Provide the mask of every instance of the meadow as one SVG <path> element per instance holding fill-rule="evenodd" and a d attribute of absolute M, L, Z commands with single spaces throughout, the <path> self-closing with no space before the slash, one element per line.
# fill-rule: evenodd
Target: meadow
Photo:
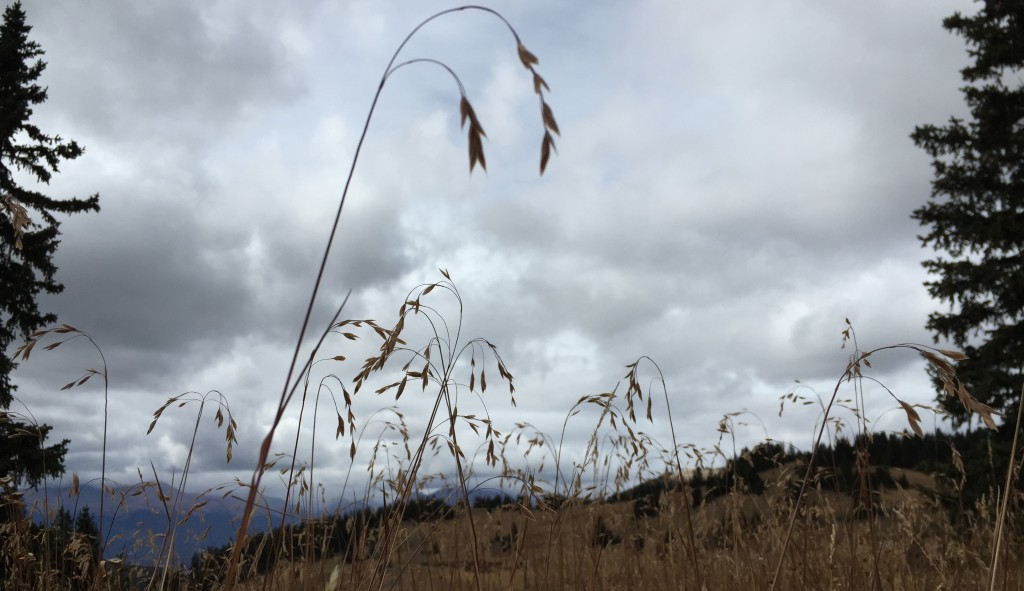
<path fill-rule="evenodd" d="M 346 350 L 370 344 L 373 350 L 348 386 L 332 372 L 341 399 L 326 427 L 308 382 L 295 391 L 315 433 L 334 439 L 351 438 L 351 459 L 363 445 L 373 449 L 366 487 L 341 491 L 342 498 L 360 498 L 332 507 L 316 477 L 315 450 L 301 451 L 297 432 L 287 453 L 275 453 L 255 474 L 280 472 L 289 484 L 285 500 L 264 498 L 258 486 L 238 480 L 194 497 L 184 494 L 189 468 L 173 483 L 157 475 L 126 488 L 107 487 L 106 520 L 140 496 L 148 501 L 161 526 L 132 534 L 132 545 L 150 551 L 144 564 L 100 553 L 111 540 L 61 525 L 60 496 L 26 507 L 7 482 L 4 504 L 26 512 L 27 518 L 3 524 L 4 575 L 9 589 L 341 589 L 345 588 L 446 589 L 1018 589 L 1024 582 L 1024 573 L 1013 556 L 1021 540 L 1019 494 L 1012 504 L 996 485 L 980 496 L 967 494 L 967 472 L 956 446 L 969 447 L 967 440 L 922 432 L 916 408 L 900 402 L 909 429 L 901 434 L 872 434 L 867 421 L 829 418 L 839 404 L 861 417 L 856 398 L 839 398 L 841 387 L 859 388 L 872 357 L 885 352 L 854 349 L 830 399 L 813 401 L 791 393 L 783 396 L 780 405 L 820 404 L 818 444 L 811 454 L 770 440 L 742 451 L 728 445 L 738 413 L 726 413 L 719 425 L 720 444 L 706 451 L 676 440 L 662 445 L 643 431 L 655 420 L 671 420 L 673 400 L 653 360 L 642 358 L 626 366 L 622 382 L 609 392 L 581 397 L 564 419 L 590 424 L 591 435 L 581 460 L 564 460 L 563 434 L 541 433 L 527 424 L 495 425 L 484 403 L 515 402 L 514 378 L 495 345 L 483 339 L 459 340 L 461 317 L 443 318 L 435 299 L 462 300 L 445 271 L 441 280 L 412 290 L 390 329 L 368 320 L 342 320 L 331 324 L 320 359 L 340 364 Z M 237 544 L 205 549 L 200 535 L 192 557 L 175 555 L 175 541 L 211 502 L 228 496 L 245 501 L 253 490 L 250 512 L 270 526 Z M 167 412 L 195 412 L 195 428 L 188 455 L 195 453 L 195 431 L 214 428 L 223 435 L 225 462 L 230 459 L 238 428 L 223 397 L 191 399 L 183 394 L 155 409 L 151 431 Z M 434 413 L 425 425 L 408 424 L 395 405 L 370 436 L 353 411 L 353 399 L 372 390 L 377 395 L 426 396 L 434 401 Z M 923 356 L 969 406 L 985 411 L 955 379 L 955 352 L 903 344 Z M 19 354 L 86 336 L 69 325 L 35 334 Z M 428 455 L 445 460 L 448 476 L 419 470 Z M 410 345 L 407 335 L 427 335 L 422 345 Z M 545 461 L 553 465 L 554 479 L 542 477 Z M 1006 478 L 1015 477 L 1020 462 L 1010 461 Z M 72 389 L 94 374 L 87 373 L 67 385 Z M 852 438 L 832 438 L 836 431 L 850 433 Z"/>
<path fill-rule="evenodd" d="M 150 431 L 169 413 L 193 413 L 194 423 L 183 472 L 170 479 L 140 465 L 138 482 L 127 487 L 106 486 L 96 513 L 102 527 L 137 498 L 146 499 L 162 526 L 138 531 L 131 544 L 151 551 L 145 564 L 104 553 L 112 542 L 103 532 L 71 527 L 60 510 L 65 498 L 28 503 L 10 480 L 4 481 L 0 576 L 8 589 L 245 589 L 1024 589 L 1024 569 L 1013 558 L 1022 540 L 1016 437 L 1001 462 L 1006 482 L 969 495 L 968 473 L 955 446 L 944 447 L 942 463 L 879 463 L 862 393 L 873 359 L 897 349 L 922 356 L 946 391 L 994 430 L 993 410 L 976 400 L 955 376 L 959 352 L 906 343 L 861 351 L 851 325 L 842 336 L 850 361 L 837 370 L 835 390 L 815 400 L 784 393 L 781 405 L 819 405 L 814 448 L 801 453 L 769 439 L 748 450 L 729 446 L 736 415 L 723 408 L 719 445 L 705 450 L 678 439 L 672 415 L 685 411 L 686 397 L 673 395 L 657 362 L 644 356 L 624 365 L 622 380 L 609 391 L 583 396 L 565 412 L 565 424 L 587 424 L 587 447 L 568 453 L 562 433 L 545 433 L 526 423 L 496 424 L 487 408 L 518 403 L 513 367 L 507 367 L 497 343 L 462 335 L 463 300 L 450 273 L 411 288 L 391 320 L 344 319 L 344 302 L 321 332 L 309 338 L 310 319 L 332 250 L 333 232 L 324 253 L 272 426 L 263 438 L 253 475 L 195 495 L 185 494 L 199 430 L 214 429 L 223 437 L 225 462 L 230 462 L 240 430 L 222 393 L 176 395 L 154 410 Z M 214 500 L 228 497 L 240 500 L 236 543 L 204 550 L 198 538 L 192 557 L 175 554 L 178 539 Z M 462 7 L 427 18 L 405 41 L 432 20 L 456 10 L 484 10 L 506 23 L 538 101 L 541 127 L 540 173 L 550 164 L 559 131 L 535 57 L 504 18 L 489 9 Z M 365 472 L 364 484 L 326 492 L 316 475 L 330 459 L 316 457 L 317 440 L 348 440 L 350 452 L 341 470 Z M 100 348 L 91 336 L 68 323 L 35 333 L 14 354 L 23 364 L 72 340 Z M 459 114 L 467 132 L 469 168 L 486 168 L 482 126 L 455 71 L 436 61 L 459 84 Z M 905 438 L 925 437 L 917 407 L 891 395 L 906 420 Z M 401 413 L 402 400 L 414 396 L 431 400 L 431 413 L 412 419 Z M 86 370 L 64 388 L 108 382 L 104 365 Z M 355 400 L 369 396 L 392 397 L 376 414 L 359 415 Z M 284 499 L 265 498 L 265 475 L 280 474 L 286 485 Z M 428 60 L 397 61 L 404 41 L 386 68 L 377 97 L 395 70 Z M 646 432 L 653 422 L 667 422 L 672 441 L 658 441 Z M 359 155 L 357 149 L 333 224 L 336 232 Z M 282 431 L 284 413 L 299 408 L 296 432 Z M 423 469 L 428 459 L 448 466 L 442 474 Z M 369 450 L 370 464 L 355 466 L 358 451 Z M 9 413 L 3 417 L 31 423 L 31 416 Z M 78 476 L 71 475 L 71 496 L 79 490 Z M 322 364 L 333 364 L 322 376 L 313 370 Z M 367 136 L 372 108 L 359 143 Z M 257 533 L 256 519 L 268 526 Z"/>

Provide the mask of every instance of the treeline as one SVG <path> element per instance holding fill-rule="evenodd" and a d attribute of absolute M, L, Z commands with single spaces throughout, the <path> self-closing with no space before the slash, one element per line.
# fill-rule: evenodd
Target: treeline
<path fill-rule="evenodd" d="M 817 451 L 813 480 L 809 485 L 820 489 L 848 493 L 856 504 L 867 490 L 877 493 L 882 488 L 911 487 L 904 474 L 895 479 L 890 469 L 914 470 L 936 477 L 938 486 L 922 491 L 940 500 L 953 521 L 958 521 L 975 510 L 981 500 L 992 495 L 1005 484 L 1013 433 L 1007 429 L 996 431 L 979 429 L 967 432 L 930 434 L 920 437 L 889 433 L 851 439 L 839 438 L 832 445 L 822 444 Z M 750 449 L 746 447 L 719 469 L 694 471 L 685 479 L 695 507 L 731 492 L 760 495 L 766 490 L 765 473 L 788 464 L 800 478 L 812 454 L 779 443 L 767 442 Z M 633 502 L 636 516 L 655 514 L 662 494 L 680 488 L 678 476 L 666 474 L 609 497 L 608 502 Z M 793 496 L 799 491 L 800 479 L 794 479 L 789 483 Z M 1015 483 L 1017 490 L 1024 490 L 1024 479 L 1018 471 Z"/>
<path fill-rule="evenodd" d="M 267 573 L 278 561 L 311 560 L 317 561 L 341 555 L 346 562 L 370 557 L 381 540 L 384 523 L 392 510 L 392 506 L 362 508 L 276 528 L 269 532 L 253 534 L 247 537 L 242 555 L 246 557 L 248 566 L 241 576 Z M 231 552 L 231 544 L 195 552 L 191 558 L 188 578 L 192 589 L 219 589 Z M 434 497 L 422 497 L 411 501 L 404 508 L 402 519 L 423 522 L 446 520 L 454 516 L 453 508 L 442 500 Z"/>
<path fill-rule="evenodd" d="M 2 534 L 8 536 L 3 545 L 5 555 L 0 561 L 0 583 L 33 588 L 56 585 L 63 589 L 76 590 L 90 589 L 100 563 L 99 530 L 96 519 L 87 505 L 73 516 L 63 505 L 57 509 L 48 524 L 38 524 L 25 520 L 7 519 Z M 12 572 L 17 572 L 21 575 L 30 574 L 35 580 L 11 580 Z M 12 559 L 23 562 L 17 569 L 13 569 Z M 25 563 L 34 563 L 33 568 L 25 568 Z M 21 545 L 11 544 L 19 541 Z"/>

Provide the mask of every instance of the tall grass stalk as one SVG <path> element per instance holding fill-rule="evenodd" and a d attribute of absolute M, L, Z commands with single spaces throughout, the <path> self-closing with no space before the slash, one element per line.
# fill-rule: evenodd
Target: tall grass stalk
<path fill-rule="evenodd" d="M 219 391 L 211 391 L 204 394 L 189 392 L 169 398 L 155 413 L 147 431 L 147 435 L 153 431 L 164 412 L 173 405 L 178 408 L 197 403 L 199 407 L 196 412 L 191 438 L 182 470 L 177 483 L 172 479 L 170 484 L 176 491 L 170 508 L 166 504 L 166 498 L 154 468 L 154 479 L 159 487 L 159 498 L 164 506 L 167 519 L 167 528 L 163 537 L 158 562 L 164 562 L 158 589 L 163 589 L 167 583 L 167 577 L 171 570 L 174 557 L 174 547 L 178 526 L 192 514 L 195 507 L 191 507 L 179 523 L 179 517 L 182 513 L 184 499 L 200 425 L 206 406 L 212 396 L 217 407 L 214 420 L 218 427 L 228 424 L 225 431 L 226 447 L 226 459 L 229 463 L 233 454 L 233 445 L 237 443 L 236 434 L 237 425 L 232 416 L 226 399 Z"/>
<path fill-rule="evenodd" d="M 652 359 L 648 356 L 644 356 L 626 367 L 631 371 L 625 376 L 629 381 L 627 400 L 632 409 L 632 396 L 636 395 L 642 402 L 642 393 L 637 377 L 637 371 L 641 362 L 646 360 L 654 367 L 658 375 L 658 381 L 661 385 L 663 392 L 672 441 L 672 451 L 680 487 L 683 491 L 684 501 L 683 505 L 690 553 L 692 561 L 693 571 L 696 578 L 698 589 L 704 589 L 703 578 L 699 562 L 697 545 L 693 527 L 693 521 L 688 489 L 680 455 L 680 446 L 677 439 L 666 381 L 661 367 Z M 652 394 L 649 390 L 648 399 L 648 418 L 651 418 L 650 405 Z"/>
<path fill-rule="evenodd" d="M 964 353 L 909 343 L 881 347 L 865 352 L 855 350 L 842 376 L 837 381 L 825 410 L 792 511 L 786 533 L 769 588 L 774 591 L 777 587 L 803 499 L 812 476 L 818 452 L 829 421 L 831 411 L 836 402 L 840 388 L 846 382 L 856 382 L 863 377 L 863 367 L 871 368 L 870 357 L 886 350 L 905 349 L 915 351 L 929 362 L 941 381 L 947 393 L 958 396 L 968 413 L 977 413 L 989 428 L 996 429 L 991 408 L 975 399 L 957 377 L 951 362 L 966 359 Z M 899 403 L 906 413 L 909 424 L 917 435 L 923 436 L 919 414 L 911 405 L 901 400 L 890 390 L 879 383 L 895 401 Z M 844 333 L 843 344 L 854 333 L 847 319 L 848 328 Z M 860 408 L 857 412 L 864 413 L 866 409 Z"/>
<path fill-rule="evenodd" d="M 995 587 L 1002 541 L 1004 536 L 1004 527 L 1010 498 L 1014 496 L 1016 488 L 1014 484 L 1017 480 L 1019 467 L 1017 463 L 1017 448 L 1021 426 L 1022 410 L 1024 410 L 1024 385 L 1022 385 L 1021 394 L 1017 401 L 1017 414 L 1014 426 L 1014 435 L 1012 441 L 1005 483 L 998 513 L 995 527 L 993 548 L 989 568 L 989 590 L 994 591 Z"/>
<path fill-rule="evenodd" d="M 355 170 L 377 103 L 390 76 L 403 67 L 417 63 L 428 62 L 442 65 L 458 84 L 460 95 L 460 114 L 463 126 L 469 121 L 468 129 L 470 172 L 477 164 L 486 168 L 482 142 L 485 134 L 467 97 L 461 81 L 451 68 L 435 60 L 413 60 L 396 64 L 401 51 L 412 37 L 423 27 L 432 21 L 450 13 L 467 10 L 476 10 L 491 14 L 500 19 L 512 33 L 517 45 L 517 52 L 525 68 L 530 71 L 535 92 L 539 97 L 544 134 L 541 147 L 541 172 L 542 174 L 555 144 L 551 132 L 560 133 L 550 108 L 544 99 L 544 91 L 548 86 L 533 67 L 538 63 L 537 58 L 525 48 L 517 32 L 500 13 L 482 6 L 468 5 L 438 12 L 421 22 L 402 41 L 385 68 L 362 129 L 338 205 L 297 340 L 276 413 L 269 430 L 260 447 L 259 459 L 252 478 L 245 510 L 237 533 L 235 547 L 229 561 L 225 583 L 227 591 L 231 590 L 234 584 L 241 552 L 246 536 L 256 495 L 261 483 L 272 440 L 299 380 L 291 386 L 297 362 L 339 225 L 341 216 Z M 335 322 L 341 310 L 339 310 L 331 324 Z M 447 400 L 447 391 L 441 395 Z"/>
<path fill-rule="evenodd" d="M 109 371 L 104 353 L 91 335 L 68 324 L 64 324 L 60 326 L 34 332 L 27 341 L 18 347 L 13 355 L 14 359 L 28 360 L 33 349 L 46 335 L 68 335 L 45 346 L 44 350 L 51 351 L 67 342 L 79 338 L 86 338 L 101 358 L 102 371 L 91 368 L 86 370 L 82 376 L 62 386 L 61 390 L 69 390 L 83 385 L 95 376 L 101 376 L 103 383 L 104 394 L 102 443 L 101 458 L 101 488 L 105 491 L 100 497 L 99 524 L 99 546 L 101 550 L 106 548 L 106 537 L 104 533 L 105 517 L 105 502 L 107 486 L 106 470 L 109 411 Z M 111 525 L 107 525 L 108 533 Z"/>

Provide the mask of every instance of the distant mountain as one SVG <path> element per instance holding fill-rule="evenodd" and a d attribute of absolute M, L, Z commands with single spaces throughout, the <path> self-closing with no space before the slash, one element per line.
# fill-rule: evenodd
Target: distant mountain
<path fill-rule="evenodd" d="M 469 501 L 473 505 L 480 501 L 484 501 L 499 497 L 513 499 L 517 497 L 520 491 L 507 488 L 503 489 L 499 487 L 485 487 L 481 486 L 477 487 L 470 485 L 469 491 Z M 440 500 L 449 506 L 454 505 L 463 498 L 463 492 L 460 486 L 454 485 L 446 485 L 435 489 L 421 492 L 417 497 L 421 499 L 432 498 Z"/>
<path fill-rule="evenodd" d="M 160 501 L 160 492 L 153 486 L 140 491 L 137 486 L 123 489 L 112 496 L 108 493 L 105 500 L 103 529 L 107 542 L 104 558 L 122 557 L 131 564 L 152 565 L 161 560 L 160 553 L 164 536 L 168 533 L 169 513 L 176 502 L 178 507 L 174 514 L 173 563 L 188 564 L 195 552 L 202 549 L 223 547 L 234 540 L 245 505 L 244 490 L 223 496 L 228 491 L 215 491 L 205 494 L 185 493 L 176 501 L 179 490 L 164 486 L 162 493 L 166 500 Z M 69 493 L 69 486 L 23 490 L 27 513 L 35 523 L 43 523 L 53 519 L 60 507 L 68 511 L 73 520 L 86 506 L 98 523 L 99 519 L 101 491 L 96 485 L 80 486 L 77 496 Z M 266 501 L 273 511 L 257 508 L 249 533 L 265 532 L 279 526 L 283 499 L 267 497 Z M 443 486 L 431 491 L 425 491 L 418 496 L 419 500 L 436 499 L 451 506 L 463 495 L 458 487 Z M 478 488 L 469 493 L 472 502 L 510 492 L 494 488 Z M 378 502 L 355 502 L 341 508 L 344 513 L 379 506 Z M 296 524 L 299 519 L 291 515 L 286 523 Z"/>
<path fill-rule="evenodd" d="M 108 539 L 104 558 L 120 556 L 134 564 L 151 565 L 158 561 L 163 538 L 167 534 L 171 511 L 179 491 L 165 487 L 162 491 L 166 501 L 161 502 L 158 491 L 153 487 L 140 492 L 133 487 L 105 498 L 104 532 Z M 234 539 L 245 505 L 244 491 L 223 497 L 224 492 L 212 492 L 202 496 L 189 493 L 182 494 L 174 515 L 174 562 L 187 564 L 198 549 L 225 546 Z M 73 518 L 87 506 L 98 523 L 101 491 L 97 486 L 81 486 L 77 496 L 69 494 L 67 487 L 59 490 L 53 488 L 23 491 L 27 514 L 37 523 L 49 521 L 62 506 Z M 255 513 L 249 532 L 263 532 L 279 525 L 280 514 L 275 512 L 284 504 L 282 499 L 266 498 L 274 513 L 259 509 Z M 295 523 L 298 519 L 291 517 L 287 522 Z"/>

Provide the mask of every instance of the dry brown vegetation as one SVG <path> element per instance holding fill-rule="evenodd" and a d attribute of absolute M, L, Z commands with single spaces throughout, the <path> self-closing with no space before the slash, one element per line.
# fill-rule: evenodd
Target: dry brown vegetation
<path fill-rule="evenodd" d="M 139 542 L 153 545 L 160 560 L 146 568 L 100 559 L 92 543 L 102 548 L 109 539 L 54 538 L 52 510 L 31 507 L 42 528 L 31 525 L 10 480 L 4 485 L 0 570 L 8 589 L 416 589 L 1024 589 L 1024 568 L 1013 558 L 1021 542 L 1020 511 L 1002 497 L 984 500 L 954 525 L 939 497 L 959 494 L 959 488 L 918 471 L 900 474 L 903 487 L 875 492 L 870 483 L 871 458 L 860 452 L 857 467 L 865 485 L 859 499 L 827 489 L 827 459 L 812 455 L 800 464 L 780 461 L 763 473 L 764 494 L 752 494 L 737 477 L 713 499 L 697 502 L 692 469 L 735 470 L 742 458 L 676 441 L 668 386 L 659 367 L 645 356 L 627 366 L 623 382 L 607 392 L 584 396 L 566 412 L 566 424 L 586 421 L 590 438 L 580 461 L 563 460 L 563 434 L 541 433 L 528 424 L 496 425 L 486 409 L 499 403 L 497 391 L 515 405 L 514 377 L 493 342 L 461 337 L 462 299 L 449 273 L 441 271 L 442 279 L 415 287 L 401 303 L 393 325 L 367 320 L 339 320 L 344 304 L 318 339 L 308 364 L 297 364 L 305 337 L 300 337 L 271 431 L 266 434 L 252 479 L 207 492 L 209 497 L 235 493 L 248 501 L 236 544 L 188 571 L 179 567 L 171 549 L 178 527 L 205 503 L 203 498 L 188 506 L 180 492 L 188 483 L 189 462 L 174 483 L 162 482 L 157 472 L 125 490 L 106 484 L 113 513 L 132 495 L 151 495 L 167 516 L 166 530 Z M 277 459 L 271 444 L 286 410 L 297 406 L 308 427 L 350 441 L 350 463 L 363 451 L 373 450 L 363 501 L 387 500 L 372 520 L 364 513 L 323 515 L 317 507 L 314 449 L 300 450 L 298 431 Z M 955 377 L 956 352 L 905 343 L 861 352 L 850 326 L 843 335 L 853 351 L 830 396 L 821 402 L 818 441 L 839 423 L 833 409 L 842 386 L 855 392 L 845 403 L 856 419 L 843 426 L 863 439 L 871 436 L 861 389 L 873 358 L 895 348 L 922 355 L 964 406 L 994 426 L 990 410 L 973 398 Z M 196 433 L 211 418 L 225 438 L 225 460 L 230 462 L 238 428 L 223 394 L 173 396 L 154 413 L 151 431 L 168 412 L 193 412 Z M 354 400 L 372 393 L 430 399 L 433 412 L 412 425 L 396 410 L 374 420 L 383 427 L 376 436 L 365 432 L 367 418 L 356 415 Z M 548 165 L 559 129 L 544 94 L 548 87 L 536 70 L 538 61 L 509 26 L 541 107 L 541 172 Z M 485 166 L 482 127 L 456 74 L 447 66 L 429 59 L 396 63 L 397 51 L 382 77 L 381 88 L 396 69 L 424 61 L 442 66 L 459 83 L 461 123 L 468 123 L 469 167 Z M 432 514 L 405 520 L 412 505 L 437 486 L 438 475 L 422 473 L 425 456 L 447 458 L 454 504 L 433 505 Z M 36 333 L 17 353 L 25 362 L 38 343 L 51 350 L 73 338 L 93 339 L 71 325 Z M 485 484 L 511 493 L 519 500 L 499 509 L 469 509 L 470 488 Z M 652 501 L 608 502 L 612 495 L 659 478 L 670 485 Z M 263 475 L 281 469 L 288 492 L 282 507 L 262 503 Z M 303 526 L 285 528 L 270 536 L 248 536 L 254 511 L 284 526 L 286 513 L 301 519 Z M 657 442 L 643 430 L 656 415 L 669 423 L 672 442 Z M 912 431 L 922 435 L 917 409 L 892 395 Z M 67 389 L 106 379 L 106 365 L 67 384 Z M 336 394 L 328 428 L 317 411 L 329 405 L 318 385 Z M 317 359 L 343 367 L 317 378 L 311 369 Z M 553 480 L 525 459 L 539 456 L 555 467 Z M 307 311 L 312 310 L 330 251 L 329 242 Z M 370 353 L 361 363 L 349 348 L 368 343 Z M 718 429 L 728 436 L 734 414 L 727 414 Z M 1019 465 L 1013 448 L 1008 480 Z"/>
<path fill-rule="evenodd" d="M 813 456 L 795 462 L 772 456 L 772 466 L 757 473 L 764 490 L 750 491 L 748 481 L 727 474 L 755 461 L 750 453 L 699 450 L 690 444 L 659 445 L 642 430 L 656 417 L 671 417 L 668 390 L 655 363 L 645 358 L 626 366 L 625 388 L 581 398 L 567 413 L 565 422 L 589 421 L 591 433 L 582 461 L 562 462 L 563 443 L 525 424 L 495 425 L 479 401 L 514 394 L 513 377 L 493 344 L 479 338 L 460 344 L 461 296 L 445 271 L 441 281 L 416 287 L 407 297 L 392 328 L 363 320 L 334 322 L 322 356 L 340 364 L 346 350 L 363 344 L 374 350 L 348 386 L 331 373 L 343 395 L 332 424 L 335 438 L 350 437 L 353 457 L 366 445 L 375 450 L 365 500 L 383 491 L 389 506 L 372 513 L 321 515 L 314 511 L 312 460 L 290 461 L 296 451 L 262 470 L 283 469 L 291 486 L 283 507 L 258 507 L 273 523 L 289 511 L 304 523 L 234 546 L 240 559 L 236 578 L 239 589 L 771 589 L 1016 589 L 1024 587 L 1024 570 L 1013 557 L 1021 541 L 1020 507 L 1001 519 L 998 499 L 986 498 L 954 523 L 942 499 L 956 498 L 964 481 L 910 470 L 889 470 L 896 488 L 882 490 L 868 482 L 868 493 L 854 496 L 830 488 L 830 458 Z M 204 500 L 186 508 L 180 495 L 155 476 L 119 493 L 121 502 L 134 493 L 152 495 L 168 514 L 166 533 L 138 541 L 159 548 L 160 562 L 145 569 L 110 560 L 100 562 L 88 540 L 76 534 L 59 545 L 50 532 L 18 519 L 3 524 L 3 561 L 9 589 L 105 588 L 226 589 L 226 552 L 188 571 L 178 566 L 167 542 Z M 398 412 L 387 419 L 375 441 L 365 441 L 352 404 L 362 389 L 402 396 L 431 396 L 436 410 L 425 425 L 409 425 Z M 205 415 L 223 432 L 228 462 L 237 429 L 224 397 L 175 396 L 155 411 L 151 430 L 166 413 L 193 405 L 197 431 Z M 449 457 L 455 477 L 449 500 L 405 520 L 423 494 L 437 488 L 439 475 L 417 474 L 423 456 Z M 520 499 L 495 509 L 468 508 L 464 500 L 488 469 L 501 475 L 482 485 L 500 488 Z M 855 349 L 837 384 L 856 387 L 874 354 Z M 957 386 L 952 353 L 901 344 L 923 354 Z M 522 468 L 530 453 L 556 463 L 555 480 Z M 58 330 L 41 332 L 21 350 L 25 355 L 46 338 L 75 338 L 78 329 L 65 325 Z M 653 495 L 628 494 L 638 482 L 660 482 L 663 492 Z M 866 451 L 858 451 L 858 472 L 870 480 L 873 467 Z M 440 297 L 457 303 L 458 317 L 443 322 Z M 730 436 L 735 413 L 726 414 L 719 427 L 722 437 Z M 999 568 L 992 569 L 996 535 L 1003 539 Z M 428 335 L 424 345 L 413 346 L 402 338 L 408 334 Z M 716 495 L 697 481 L 719 475 Z M 416 333 L 417 322 L 451 331 Z M 871 437 L 861 421 L 844 427 Z M 236 482 L 228 491 L 244 497 L 248 487 Z M 703 478 L 690 471 L 694 465 L 704 469 Z M 482 450 L 467 459 L 464 449 Z M 301 390 L 302 407 L 312 403 Z M 17 495 L 7 494 L 9 509 Z M 834 428 L 840 419 L 823 421 Z"/>
<path fill-rule="evenodd" d="M 661 501 L 657 516 L 634 517 L 631 503 L 594 503 L 527 515 L 517 510 L 472 510 L 480 538 L 478 563 L 474 564 L 473 541 L 467 515 L 433 524 L 403 523 L 393 565 L 385 578 L 384 588 L 409 590 L 432 589 L 699 589 L 685 537 L 681 495 L 677 493 Z M 909 490 L 886 494 L 876 522 L 853 518 L 849 496 L 825 496 L 803 509 L 792 547 L 778 589 L 987 589 L 987 551 L 991 543 L 991 520 L 982 519 L 959 532 L 949 525 L 942 508 L 918 492 Z M 777 494 L 755 497 L 736 494 L 715 501 L 697 511 L 694 521 L 701 581 L 709 589 L 768 589 L 792 507 Z M 334 561 L 281 569 L 272 579 L 274 589 L 320 589 L 334 578 L 339 588 L 359 588 L 374 568 L 372 560 Z M 1001 574 L 996 589 L 1019 589 L 1024 583 L 1024 572 L 1016 564 Z M 266 581 L 259 577 L 240 588 L 261 589 Z"/>

